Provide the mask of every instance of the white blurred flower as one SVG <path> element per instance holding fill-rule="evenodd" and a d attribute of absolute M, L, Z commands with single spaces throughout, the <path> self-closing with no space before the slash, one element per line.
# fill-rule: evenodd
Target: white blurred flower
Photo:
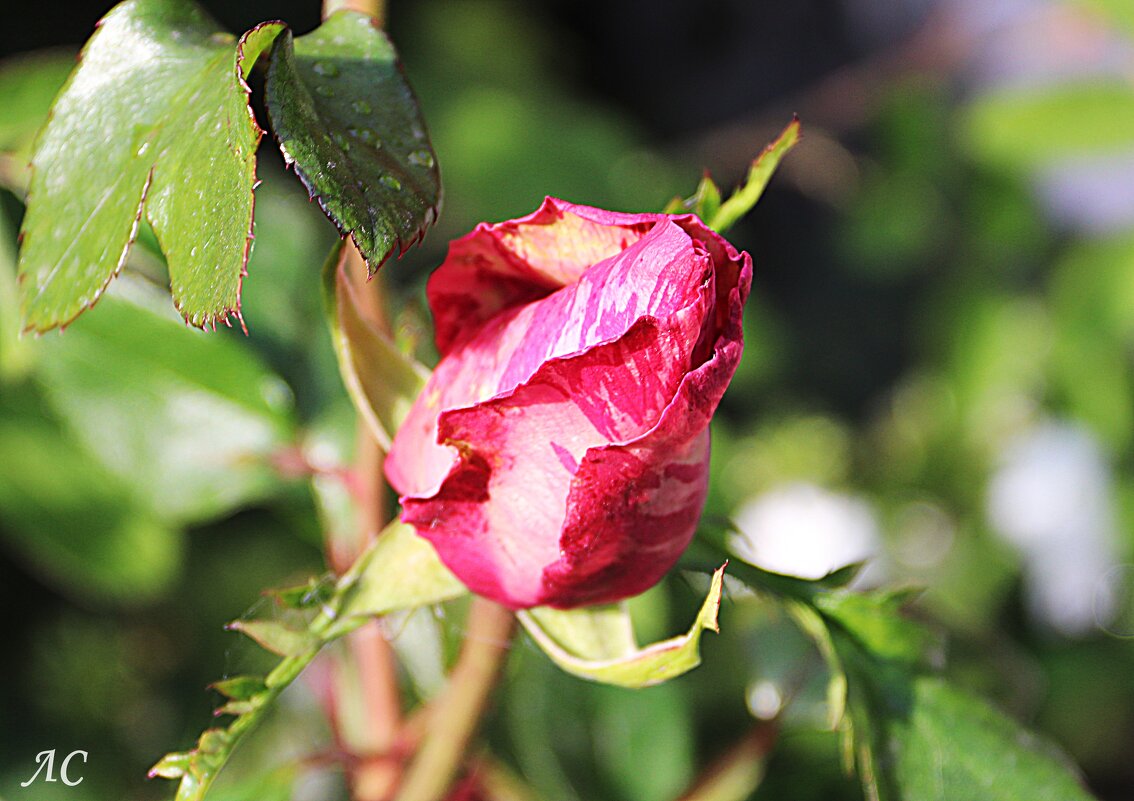
<path fill-rule="evenodd" d="M 850 495 L 833 492 L 809 483 L 794 483 L 775 488 L 744 503 L 734 517 L 739 532 L 730 543 L 733 551 L 742 559 L 769 571 L 814 579 L 852 563 L 862 561 L 877 555 L 881 549 L 878 525 L 870 505 L 864 500 Z"/>
<path fill-rule="evenodd" d="M 1117 599 L 1113 567 L 1117 559 L 1115 522 L 1109 465 L 1091 433 L 1068 424 L 1051 422 L 1041 426 L 1010 443 L 1003 452 L 1001 465 L 989 482 L 988 515 L 992 528 L 1022 553 L 1028 606 L 1037 618 L 1067 636 L 1087 634 L 1097 625 L 1105 626 L 1115 618 Z"/>

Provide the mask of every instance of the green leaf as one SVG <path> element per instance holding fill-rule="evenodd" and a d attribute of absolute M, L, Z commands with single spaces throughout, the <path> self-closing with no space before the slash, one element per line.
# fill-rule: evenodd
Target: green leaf
<path fill-rule="evenodd" d="M 701 634 L 706 629 L 718 631 L 717 618 L 721 597 L 724 569 L 723 565 L 713 575 L 709 592 L 693 625 L 686 634 L 640 648 L 634 642 L 628 613 L 624 607 L 605 607 L 594 609 L 557 610 L 545 607 L 518 612 L 517 616 L 529 634 L 553 661 L 566 671 L 581 678 L 624 687 L 637 688 L 655 685 L 686 673 L 700 664 L 699 645 Z"/>
<path fill-rule="evenodd" d="M 325 645 L 362 625 L 371 616 L 415 606 L 436 603 L 468 592 L 442 564 L 427 541 L 417 536 L 411 527 L 394 520 L 341 578 L 322 611 L 302 629 L 269 620 L 240 620 L 229 626 L 251 637 L 267 649 L 286 657 L 263 679 L 245 676 L 217 683 L 214 688 L 233 699 L 217 712 L 237 716 L 226 729 L 210 729 L 202 734 L 194 751 L 168 755 L 151 769 L 150 775 L 181 779 L 175 801 L 201 801 L 242 737 L 257 726 L 282 691 L 294 681 Z"/>
<path fill-rule="evenodd" d="M 982 96 L 971 105 L 962 119 L 961 138 L 971 153 L 984 160 L 1010 169 L 1029 170 L 1047 166 L 1062 159 L 1085 155 L 1127 152 L 1134 144 L 1134 91 L 1127 82 L 1091 80 L 1070 82 L 1038 88 L 1002 90 Z"/>
<path fill-rule="evenodd" d="M 289 31 L 273 47 L 266 84 L 266 102 L 273 129 L 285 158 L 343 235 L 352 237 L 373 273 L 397 247 L 399 255 L 420 239 L 436 217 L 440 196 L 440 181 L 436 160 L 415 98 L 402 73 L 393 45 L 369 15 L 339 10 L 312 33 L 293 40 Z"/>
<path fill-rule="evenodd" d="M 362 313 L 360 290 L 346 273 L 346 249 L 341 241 L 332 251 L 323 268 L 323 290 L 327 316 L 343 382 L 358 412 L 379 444 L 388 451 L 392 438 L 428 379 L 428 370 L 398 348 L 389 335 L 378 328 Z"/>
<path fill-rule="evenodd" d="M 204 335 L 171 318 L 162 318 L 132 303 L 112 297 L 105 300 L 99 314 L 83 317 L 62 334 L 32 342 L 38 352 L 37 378 L 47 399 L 67 424 L 76 440 L 132 489 L 131 493 L 161 520 L 181 524 L 204 521 L 277 490 L 281 481 L 270 457 L 293 441 L 290 393 L 285 385 L 235 339 Z"/>
<path fill-rule="evenodd" d="M 276 621 L 264 620 L 238 620 L 229 624 L 228 628 L 242 633 L 256 641 L 263 648 L 281 656 L 294 657 L 305 653 L 319 645 L 317 638 L 305 629 L 298 629 Z"/>
<path fill-rule="evenodd" d="M 867 654 L 849 652 L 845 644 L 838 649 L 847 669 L 850 710 L 858 771 L 869 798 L 885 801 L 952 801 L 956 799 L 979 799 L 983 801 L 1017 801 L 1023 799 L 1042 801 L 1088 801 L 1093 798 L 1083 785 L 1072 763 L 1056 747 L 984 702 L 937 676 L 895 669 L 892 663 L 871 659 Z"/>
<path fill-rule="evenodd" d="M 1086 791 L 1069 760 L 1050 744 L 990 706 L 938 677 L 920 676 L 911 681 L 909 714 L 886 721 L 887 759 L 892 759 L 901 798 L 929 801 L 955 801 L 959 799 L 979 799 L 983 801 L 1088 801 L 1094 797 Z"/>
<path fill-rule="evenodd" d="M 710 218 L 703 218 L 708 226 L 719 233 L 723 233 L 749 212 L 759 200 L 772 176 L 785 154 L 799 142 L 801 125 L 798 119 L 794 119 L 781 133 L 752 163 L 745 182 L 722 204 Z M 702 196 L 706 188 L 703 181 L 696 197 Z M 711 208 L 713 199 L 710 192 L 707 207 Z"/>
<path fill-rule="evenodd" d="M 879 591 L 867 593 L 838 590 L 815 595 L 813 607 L 823 615 L 829 625 L 836 624 L 853 637 L 860 646 L 876 657 L 913 667 L 921 666 L 935 650 L 936 640 L 929 630 L 904 616 L 900 610 L 917 594 L 912 591 Z"/>
<path fill-rule="evenodd" d="M 247 701 L 258 695 L 262 694 L 267 688 L 262 677 L 242 675 L 215 682 L 210 686 L 230 700 Z"/>
<path fill-rule="evenodd" d="M 1083 801 L 1090 799 L 1067 760 L 1052 746 L 980 700 L 925 671 L 935 656 L 935 638 L 923 627 L 899 614 L 910 593 L 894 592 L 855 593 L 836 591 L 815 596 L 811 622 L 806 613 L 800 617 L 831 665 L 833 706 L 841 710 L 845 701 L 846 716 L 841 720 L 848 762 L 854 760 L 868 797 L 882 801 L 977 799 L 984 801 L 1016 801 L 1020 799 Z"/>
<path fill-rule="evenodd" d="M 0 389 L 0 522 L 0 532 L 9 547 L 42 576 L 65 591 L 100 600 L 137 601 L 154 597 L 166 588 L 181 566 L 182 536 L 134 498 L 131 487 L 76 445 L 46 409 L 45 401 L 32 384 L 5 384 Z"/>
<path fill-rule="evenodd" d="M 467 594 L 467 589 L 444 565 L 429 542 L 416 534 L 413 527 L 396 520 L 389 524 L 341 579 L 340 603 L 337 607 L 338 623 L 329 630 L 337 634 L 343 625 L 352 625 L 358 618 L 386 614 L 393 611 L 438 603 Z"/>
<path fill-rule="evenodd" d="M 163 758 L 151 768 L 149 772 L 150 777 L 158 777 L 168 779 L 179 779 L 190 769 L 192 754 L 183 752 L 166 754 Z"/>
<path fill-rule="evenodd" d="M 84 49 L 81 60 L 52 109 L 35 153 L 20 263 L 25 329 L 41 331 L 66 324 L 94 303 L 123 266 L 143 213 L 147 215 L 167 259 L 174 302 L 188 323 L 202 327 L 239 315 L 241 283 L 250 243 L 256 147 L 261 134 L 248 106 L 245 78 L 256 60 L 283 27 L 278 23 L 261 24 L 236 42 L 189 0 L 127 0 L 110 11 Z"/>

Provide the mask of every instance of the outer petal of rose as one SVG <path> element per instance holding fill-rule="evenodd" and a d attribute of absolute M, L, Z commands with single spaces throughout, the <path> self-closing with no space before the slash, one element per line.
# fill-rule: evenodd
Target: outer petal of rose
<path fill-rule="evenodd" d="M 437 492 L 425 497 L 403 497 L 403 518 L 432 542 L 442 560 L 473 591 L 517 608 L 544 603 L 543 569 L 561 559 L 560 534 L 579 460 L 592 450 L 622 433 L 650 430 L 687 376 L 689 341 L 695 338 L 706 308 L 686 308 L 663 326 L 653 319 L 642 319 L 622 339 L 598 346 L 576 356 L 547 362 L 530 381 L 509 394 L 472 407 L 442 413 L 439 438 L 456 448 L 461 455 Z"/>
<path fill-rule="evenodd" d="M 743 348 L 742 312 L 751 284 L 751 262 L 746 253 L 737 263 L 736 283 L 725 289 L 727 301 L 721 305 L 728 316 L 710 358 L 686 376 L 656 426 L 634 441 L 590 448 L 579 466 L 569 495 L 567 513 L 560 542 L 561 558 L 544 571 L 542 604 L 565 607 L 607 602 L 637 594 L 651 587 L 675 564 L 695 532 L 707 491 L 709 447 L 708 426 L 739 362 Z"/>
<path fill-rule="evenodd" d="M 398 432 L 386 464 L 387 477 L 400 493 L 419 496 L 433 493 L 451 469 L 457 454 L 438 437 L 438 418 L 444 411 L 467 407 L 509 392 L 530 379 L 545 362 L 585 351 L 592 346 L 621 337 L 639 319 L 645 316 L 667 317 L 689 304 L 700 304 L 705 311 L 699 325 L 713 326 L 706 306 L 714 299 L 704 297 L 704 288 L 714 280 L 713 265 L 704 245 L 667 219 L 662 219 L 640 240 L 609 260 L 594 266 L 575 283 L 531 304 L 503 311 L 442 360 Z M 692 341 L 683 356 L 687 370 Z"/>
<path fill-rule="evenodd" d="M 548 197 L 537 211 L 523 218 L 495 224 L 480 223 L 471 233 L 453 242 L 444 263 L 432 274 L 426 288 L 429 304 L 434 313 L 438 351 L 444 356 L 457 342 L 470 337 L 482 325 L 506 309 L 536 300 L 578 279 L 586 269 L 617 254 L 642 237 L 663 215 L 619 214 L 567 203 Z"/>

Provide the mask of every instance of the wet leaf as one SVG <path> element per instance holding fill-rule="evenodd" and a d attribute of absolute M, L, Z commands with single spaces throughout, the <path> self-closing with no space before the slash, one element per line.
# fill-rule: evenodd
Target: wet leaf
<path fill-rule="evenodd" d="M 394 46 L 368 15 L 339 10 L 312 33 L 294 39 L 289 31 L 282 35 L 272 50 L 266 86 L 266 101 L 272 126 L 285 158 L 344 236 L 351 236 L 373 273 L 396 248 L 399 255 L 420 239 L 435 218 L 441 194 L 437 162 L 415 98 L 400 69 Z"/>
<path fill-rule="evenodd" d="M 709 592 L 693 625 L 686 634 L 639 648 L 634 642 L 628 610 L 623 606 L 593 609 L 557 610 L 545 607 L 522 611 L 516 614 L 528 633 L 556 664 L 569 673 L 592 681 L 632 688 L 652 686 L 684 674 L 700 664 L 699 645 L 701 634 L 706 629 L 718 631 L 717 621 L 723 581 L 724 566 L 714 572 Z"/>
<path fill-rule="evenodd" d="M 189 0 L 127 0 L 110 11 L 84 49 L 82 59 L 56 103 L 35 152 L 20 262 L 24 328 L 41 331 L 67 324 L 96 301 L 123 265 L 143 213 L 148 217 L 167 259 L 174 303 L 188 322 L 201 328 L 240 314 L 240 287 L 250 243 L 256 147 L 261 134 L 247 104 L 248 89 L 244 79 L 258 57 L 283 27 L 277 23 L 264 24 L 235 41 Z"/>

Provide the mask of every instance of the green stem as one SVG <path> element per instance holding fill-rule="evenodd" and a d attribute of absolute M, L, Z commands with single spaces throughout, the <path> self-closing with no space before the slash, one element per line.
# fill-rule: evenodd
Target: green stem
<path fill-rule="evenodd" d="M 763 778 L 766 758 L 778 736 L 779 728 L 777 721 L 770 721 L 757 725 L 727 752 L 714 762 L 677 801 L 745 801 L 759 785 Z"/>
<path fill-rule="evenodd" d="M 416 756 L 407 771 L 396 801 L 441 801 L 461 769 L 466 751 L 480 720 L 509 648 L 515 624 L 514 614 L 506 608 L 485 599 L 475 597 L 470 608 L 467 631 L 460 656 L 441 695 L 430 703 L 430 726 Z"/>
<path fill-rule="evenodd" d="M 347 652 L 335 666 L 335 712 L 332 719 L 339 722 L 338 736 L 356 759 L 350 766 L 349 777 L 352 801 L 385 801 L 400 781 L 401 766 L 391 755 L 399 735 L 402 711 L 395 656 L 379 625 L 372 623 L 349 636 Z M 386 523 L 386 496 L 382 468 L 384 454 L 363 420 L 359 419 L 355 461 L 355 471 L 359 484 L 356 531 L 329 535 L 327 543 L 329 559 L 336 572 L 342 573 L 361 553 Z M 384 326 L 379 282 L 367 282 L 367 267 L 354 245 L 348 245 L 346 270 L 351 279 L 359 285 L 366 307 L 361 311 L 377 325 Z M 372 15 L 380 26 L 383 22 L 384 0 L 324 0 L 322 12 L 324 19 L 342 8 Z"/>

